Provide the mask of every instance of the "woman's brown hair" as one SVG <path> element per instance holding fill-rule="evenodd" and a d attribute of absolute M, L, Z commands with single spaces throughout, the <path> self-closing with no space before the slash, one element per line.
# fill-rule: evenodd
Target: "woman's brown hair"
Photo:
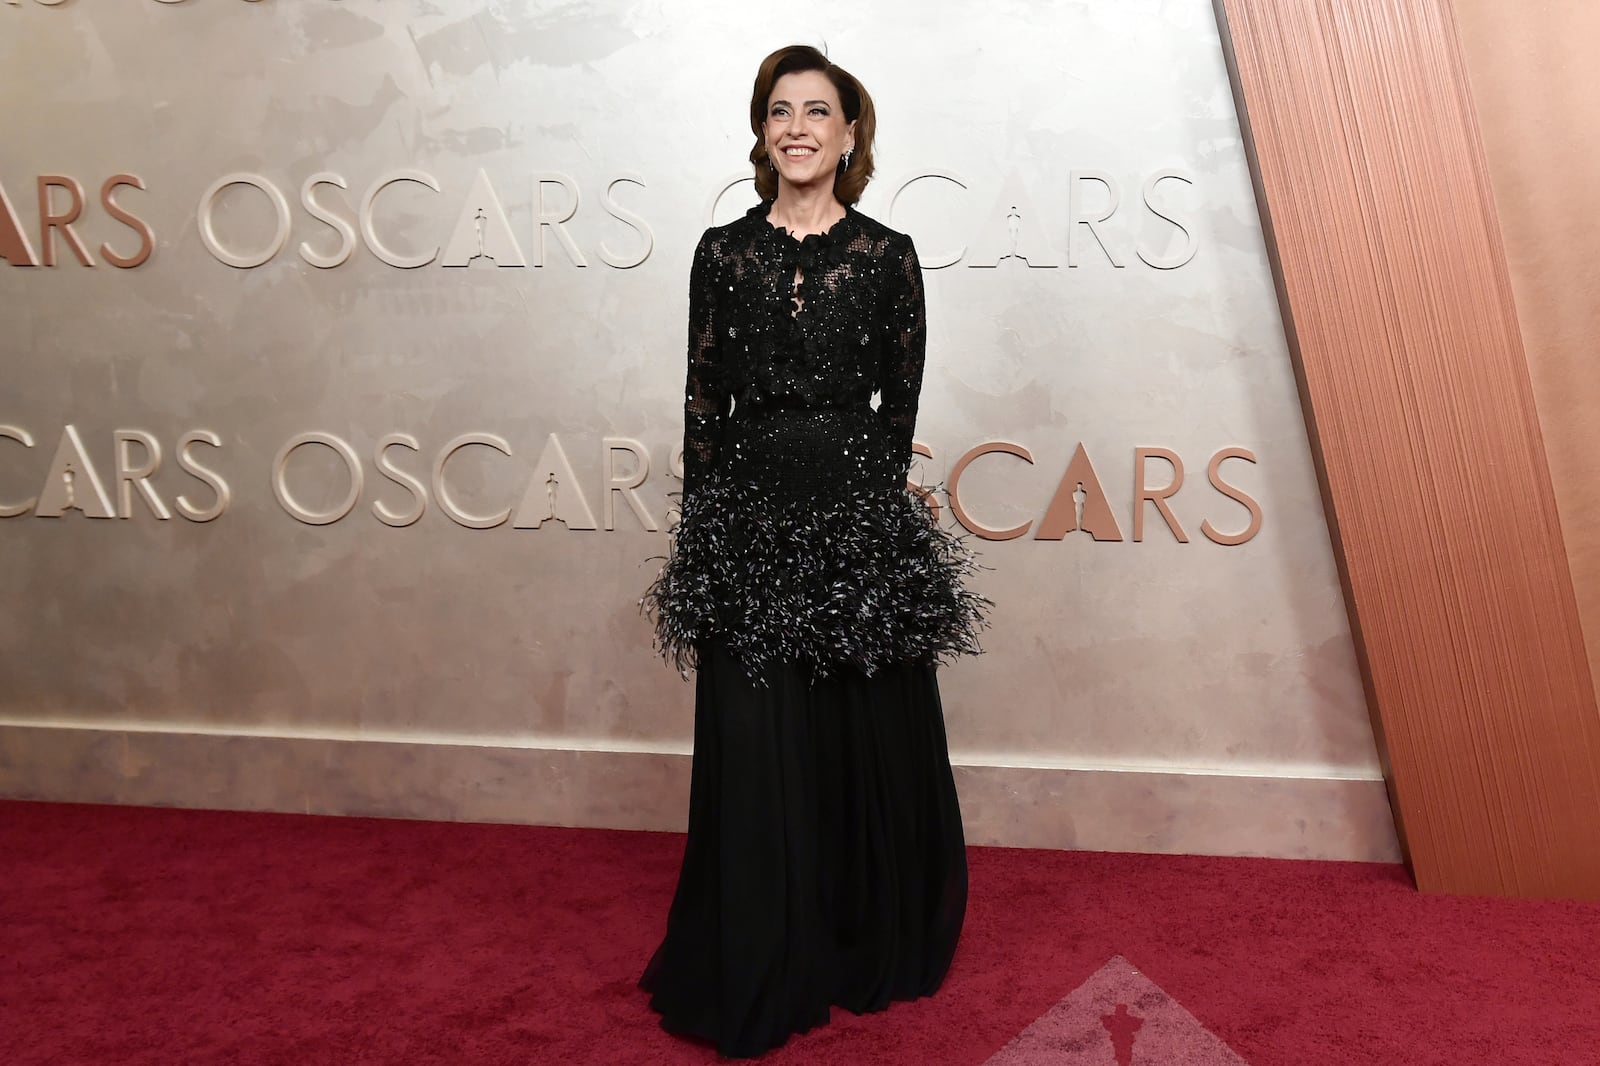
<path fill-rule="evenodd" d="M 829 78 L 838 93 L 846 122 L 854 122 L 854 147 L 847 166 L 835 176 L 834 194 L 842 204 L 852 205 L 858 202 L 874 171 L 873 148 L 875 113 L 871 98 L 858 79 L 832 62 L 818 49 L 805 45 L 791 45 L 773 52 L 762 61 L 755 78 L 750 113 L 755 142 L 749 157 L 753 165 L 756 190 L 762 200 L 773 200 L 777 193 L 777 175 L 769 159 L 765 143 L 764 128 L 768 104 L 775 83 L 786 74 L 804 71 L 819 71 Z"/>

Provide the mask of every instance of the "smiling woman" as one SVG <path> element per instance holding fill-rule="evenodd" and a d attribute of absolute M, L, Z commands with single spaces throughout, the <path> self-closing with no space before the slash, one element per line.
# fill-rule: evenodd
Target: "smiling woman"
<path fill-rule="evenodd" d="M 985 602 L 962 586 L 973 560 L 906 485 L 927 339 L 921 269 L 911 241 L 852 208 L 872 173 L 873 105 L 858 81 L 810 47 L 776 51 L 761 64 L 751 102 L 752 160 L 763 202 L 740 220 L 705 232 L 691 270 L 682 517 L 670 556 L 644 601 L 655 617 L 658 643 L 683 671 L 698 670 L 688 844 L 664 939 L 641 980 L 667 1029 L 715 1042 L 724 1055 L 754 1056 L 828 1019 L 831 1004 L 860 1013 L 936 991 L 949 967 L 964 917 L 967 887 L 963 831 L 948 755 L 935 663 L 975 650 Z"/>

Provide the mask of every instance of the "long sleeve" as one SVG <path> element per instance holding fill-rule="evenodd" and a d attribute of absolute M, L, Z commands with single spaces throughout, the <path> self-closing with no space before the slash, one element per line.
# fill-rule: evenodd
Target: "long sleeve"
<path fill-rule="evenodd" d="M 909 467 L 925 360 L 926 340 L 925 298 L 921 268 L 913 243 L 906 237 L 903 255 L 893 257 L 885 265 L 890 275 L 886 341 L 880 381 L 881 398 L 878 412 L 888 430 L 894 461 L 902 472 Z"/>
<path fill-rule="evenodd" d="M 697 245 L 690 274 L 687 368 L 685 390 L 684 435 L 684 499 L 689 499 L 698 489 L 706 474 L 715 464 L 721 440 L 728 399 L 717 333 L 716 301 L 719 294 L 717 257 L 709 230 Z"/>

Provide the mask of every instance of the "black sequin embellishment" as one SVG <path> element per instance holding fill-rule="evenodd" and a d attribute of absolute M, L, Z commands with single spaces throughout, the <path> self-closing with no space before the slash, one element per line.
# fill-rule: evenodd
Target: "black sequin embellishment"
<path fill-rule="evenodd" d="M 691 273 L 683 505 L 670 556 L 641 603 L 655 621 L 657 646 L 683 672 L 696 665 L 697 648 L 711 638 L 728 644 L 756 677 L 766 663 L 808 661 L 819 675 L 846 663 L 869 672 L 891 662 L 940 660 L 975 651 L 988 602 L 963 586 L 976 564 L 964 541 L 937 526 L 925 505 L 904 487 L 924 365 L 926 331 L 921 270 L 911 240 L 850 209 L 827 233 L 797 239 L 769 224 L 765 203 L 729 225 L 707 230 L 696 251 Z"/>

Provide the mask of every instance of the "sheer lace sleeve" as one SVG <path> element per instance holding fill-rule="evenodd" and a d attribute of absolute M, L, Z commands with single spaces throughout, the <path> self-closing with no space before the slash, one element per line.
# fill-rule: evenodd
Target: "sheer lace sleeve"
<path fill-rule="evenodd" d="M 687 372 L 685 389 L 684 436 L 684 496 L 686 500 L 695 493 L 706 474 L 715 464 L 727 408 L 728 395 L 718 345 L 716 303 L 720 293 L 718 257 L 712 234 L 708 231 L 697 246 L 690 275 Z"/>
<path fill-rule="evenodd" d="M 904 238 L 903 252 L 891 248 L 885 266 L 889 273 L 887 338 L 880 382 L 881 399 L 878 411 L 888 430 L 895 463 L 902 474 L 909 467 L 925 359 L 926 337 L 925 299 L 920 263 L 910 238 Z"/>

